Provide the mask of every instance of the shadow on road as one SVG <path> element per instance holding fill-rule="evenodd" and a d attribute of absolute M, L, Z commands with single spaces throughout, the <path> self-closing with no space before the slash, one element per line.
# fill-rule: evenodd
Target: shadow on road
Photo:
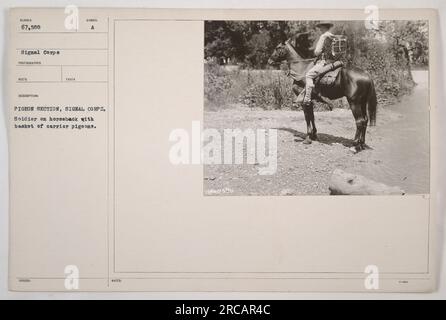
<path fill-rule="evenodd" d="M 342 144 L 344 146 L 349 148 L 354 146 L 353 140 L 342 137 L 334 136 L 329 134 L 319 133 L 318 134 L 318 142 L 329 145 L 336 143 Z M 303 133 L 294 129 L 281 127 L 283 128 L 275 128 L 278 130 L 285 131 L 291 133 L 296 137 L 297 137 L 303 140 L 306 138 L 306 133 Z"/>

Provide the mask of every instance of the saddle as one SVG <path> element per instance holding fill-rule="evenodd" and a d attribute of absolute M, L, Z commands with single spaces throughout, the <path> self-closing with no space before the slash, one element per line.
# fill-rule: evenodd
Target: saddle
<path fill-rule="evenodd" d="M 336 62 L 326 64 L 321 72 L 321 75 L 316 78 L 314 82 L 315 82 L 315 86 L 319 86 L 328 87 L 334 85 L 334 84 L 344 62 L 340 61 L 334 61 Z"/>

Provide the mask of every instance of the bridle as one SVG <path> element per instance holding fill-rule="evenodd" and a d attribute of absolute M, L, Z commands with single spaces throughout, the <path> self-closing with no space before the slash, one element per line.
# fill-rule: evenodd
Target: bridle
<path fill-rule="evenodd" d="M 291 44 L 289 40 L 288 40 L 283 44 L 280 45 L 275 49 L 280 51 L 285 50 L 288 52 L 295 53 L 298 57 L 302 56 L 296 48 Z M 296 59 L 298 58 L 294 59 L 290 60 L 292 61 L 288 61 L 288 63 L 296 63 L 305 62 L 314 61 L 314 58 L 304 58 Z M 273 65 L 277 65 L 281 63 L 279 62 L 270 63 Z M 281 52 L 280 55 L 282 55 Z"/>

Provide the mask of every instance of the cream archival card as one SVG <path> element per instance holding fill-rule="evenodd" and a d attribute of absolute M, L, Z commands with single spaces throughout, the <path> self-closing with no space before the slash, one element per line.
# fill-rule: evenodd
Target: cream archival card
<path fill-rule="evenodd" d="M 8 77 L 10 172 L 10 290 L 23 291 L 381 291 L 422 292 L 436 288 L 435 186 L 436 158 L 436 46 L 436 11 L 428 10 L 302 10 L 180 10 L 71 8 L 14 8 L 9 11 Z"/>

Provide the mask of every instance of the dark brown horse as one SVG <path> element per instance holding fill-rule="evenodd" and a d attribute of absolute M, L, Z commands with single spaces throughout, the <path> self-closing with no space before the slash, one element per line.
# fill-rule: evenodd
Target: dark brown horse
<path fill-rule="evenodd" d="M 350 68 L 342 67 L 333 85 L 320 87 L 316 83 L 316 88 L 319 93 L 313 98 L 326 103 L 329 102 L 324 98 L 335 99 L 346 97 L 352 111 L 356 124 L 356 133 L 354 139 L 354 146 L 357 151 L 364 149 L 366 131 L 369 120 L 371 126 L 375 125 L 376 117 L 377 100 L 373 81 L 368 73 L 358 68 Z M 302 100 L 300 94 L 305 86 L 305 75 L 307 70 L 313 66 L 313 56 L 308 37 L 308 33 L 302 33 L 277 46 L 269 60 L 269 64 L 276 64 L 287 60 L 290 72 L 293 78 L 293 91 L 299 99 L 295 102 L 302 105 Z M 306 107 L 302 106 L 304 113 L 307 126 L 307 136 L 303 143 L 311 143 L 312 140 L 317 140 L 317 132 L 315 124 L 313 106 L 311 105 Z"/>

